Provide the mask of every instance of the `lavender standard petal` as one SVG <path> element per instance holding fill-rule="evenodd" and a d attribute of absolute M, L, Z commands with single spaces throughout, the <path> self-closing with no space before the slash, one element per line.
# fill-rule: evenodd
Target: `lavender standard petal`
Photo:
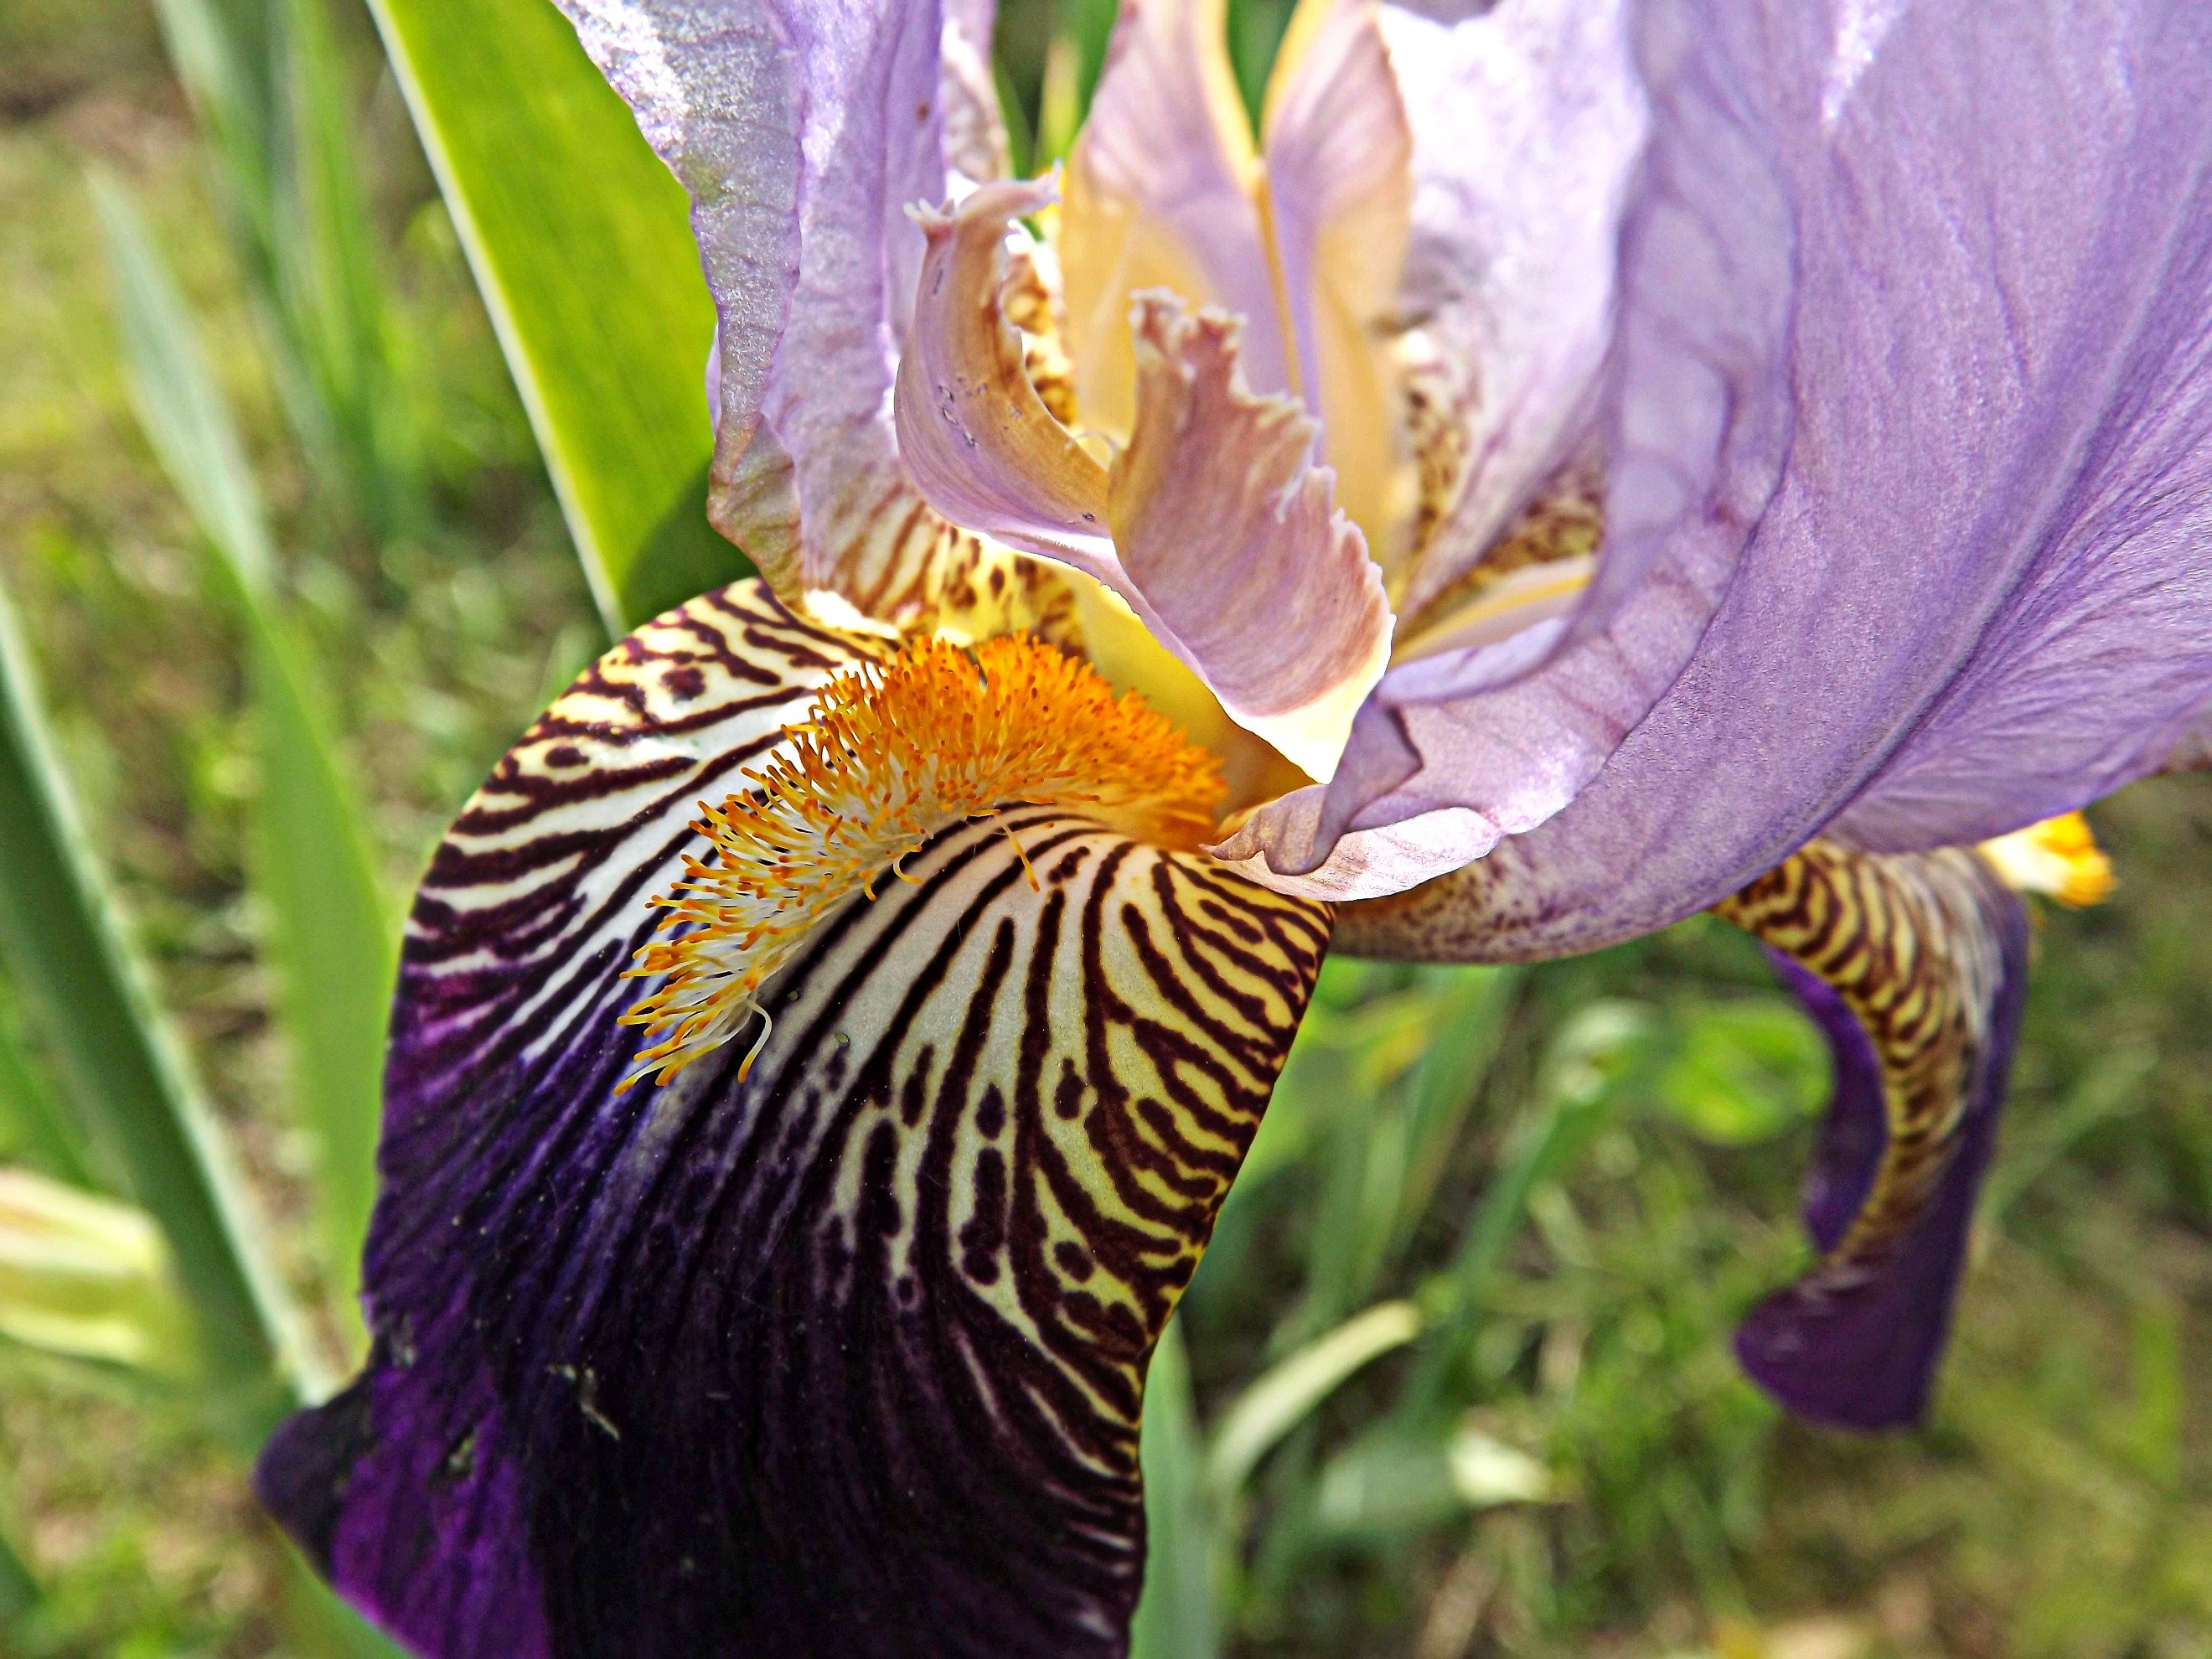
<path fill-rule="evenodd" d="M 1785 362 L 1796 425 L 1787 472 L 1692 659 L 1571 807 L 1513 845 L 1511 858 L 1450 884 L 1461 951 L 1514 957 L 1584 949 L 1649 930 L 1712 902 L 1823 830 L 1864 847 L 1905 848 L 1976 839 L 2071 808 L 2157 764 L 2212 693 L 2212 14 L 2194 4 L 2144 3 L 2011 16 L 1963 3 L 1906 8 L 1877 44 L 1844 40 L 1837 8 L 1683 9 L 1680 51 L 1740 90 L 1756 118 L 1740 136 L 1787 179 L 1796 231 L 1796 296 Z M 1340 813 L 1354 829 L 1458 799 L 1487 810 L 1492 798 L 1451 780 L 1490 780 L 1483 738 L 1545 675 L 1516 688 L 1400 718 L 1419 768 Z M 1559 690 L 1603 709 L 1613 664 L 1594 654 L 1556 665 Z M 1701 580 L 1669 547 L 1653 578 L 1686 599 Z M 1655 147 L 1681 127 L 1662 107 Z"/>

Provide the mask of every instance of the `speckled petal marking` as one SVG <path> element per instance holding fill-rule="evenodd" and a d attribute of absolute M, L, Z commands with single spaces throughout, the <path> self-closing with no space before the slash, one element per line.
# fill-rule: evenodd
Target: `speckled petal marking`
<path fill-rule="evenodd" d="M 678 873 L 696 800 L 742 785 L 823 679 L 888 646 L 807 626 L 749 582 L 671 612 L 603 659 L 502 763 L 438 854 L 411 921 L 389 1069 L 382 1197 L 367 1261 L 374 1356 L 347 1393 L 280 1430 L 259 1471 L 264 1496 L 346 1595 L 420 1651 L 438 1655 L 1121 1654 L 1143 1571 L 1137 1431 L 1145 1366 L 1267 1100 L 1328 943 L 1328 913 L 1053 806 L 1019 806 L 939 832 L 878 893 L 837 911 L 766 988 L 773 1032 L 742 1081 L 743 1041 L 618 1095 L 646 1039 L 617 1020 L 641 989 L 619 975 L 658 922 L 643 901 Z"/>
<path fill-rule="evenodd" d="M 1817 841 L 1715 908 L 1766 943 L 1829 1036 L 1837 1060 L 1837 1091 L 1807 1194 L 1806 1221 L 1825 1256 L 1805 1279 L 1758 1307 L 1738 1336 L 1747 1370 L 1794 1410 L 1818 1419 L 1862 1427 L 1895 1426 L 1919 1417 L 1948 1329 L 1972 1204 L 2002 1097 L 2026 971 L 2027 928 L 2022 906 L 1982 858 L 1964 848 L 1905 855 L 1862 855 Z"/>

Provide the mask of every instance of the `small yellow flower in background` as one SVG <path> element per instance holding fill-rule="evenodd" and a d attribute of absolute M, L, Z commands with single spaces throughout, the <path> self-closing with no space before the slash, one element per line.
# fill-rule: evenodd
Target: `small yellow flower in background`
<path fill-rule="evenodd" d="M 2109 857 L 2100 848 L 2084 817 L 2077 811 L 2047 819 L 1980 844 L 1979 850 L 2009 885 L 2019 890 L 2043 894 L 2072 908 L 2097 904 L 2110 896 L 2115 882 Z"/>

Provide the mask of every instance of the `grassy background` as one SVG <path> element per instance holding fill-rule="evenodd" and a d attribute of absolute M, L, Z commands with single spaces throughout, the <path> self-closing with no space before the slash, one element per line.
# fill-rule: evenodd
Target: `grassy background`
<path fill-rule="evenodd" d="M 1268 1364 L 1381 1298 L 1464 1305 L 1464 1327 L 1362 1370 L 1278 1444 L 1217 1525 L 1218 1590 L 1232 1650 L 1248 1655 L 1696 1653 L 1817 1659 L 1882 1655 L 2212 1656 L 2212 779 L 2143 784 L 2094 815 L 2123 878 L 2112 904 L 2048 916 L 2009 1118 L 1934 1421 L 1918 1436 L 1854 1440 L 1784 1424 L 1735 1373 L 1725 1344 L 1734 1318 L 1804 1259 L 1792 1216 L 1821 1062 L 1745 939 L 1703 919 L 1637 945 L 1512 976 L 1336 964 L 1184 1317 L 1199 1422 L 1212 1427 Z M 358 17 L 341 19 L 357 83 L 370 209 L 397 318 L 395 371 L 420 497 L 371 530 L 301 453 L 150 13 L 137 0 L 7 0 L 0 21 L 0 573 L 24 610 L 72 769 L 149 953 L 280 1229 L 287 1271 L 315 1298 L 301 1130 L 291 1119 L 242 849 L 253 769 L 233 611 L 131 416 L 85 166 L 102 161 L 134 185 L 208 330 L 276 510 L 290 592 L 315 637 L 392 894 L 403 894 L 451 811 L 529 717 L 599 645 L 599 628 L 451 229 Z M 289 1651 L 287 1559 L 227 1456 L 183 1409 L 120 1379 L 0 1344 L 0 1523 L 47 1592 L 13 1641 L 37 1656 Z M 1459 1474 L 1389 1435 L 1424 1389 L 1457 1439 Z M 1575 1130 L 1516 1203 L 1498 1197 L 1535 1127 L 1571 1108 Z M 1499 1246 L 1482 1273 L 1461 1270 L 1479 1226 Z M 1034 58 L 1013 68 L 1025 96 L 1048 77 Z"/>

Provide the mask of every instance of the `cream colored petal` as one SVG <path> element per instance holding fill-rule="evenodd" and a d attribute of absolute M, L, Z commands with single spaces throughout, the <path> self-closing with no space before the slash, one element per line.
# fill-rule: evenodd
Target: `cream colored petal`
<path fill-rule="evenodd" d="M 1373 5 L 1362 0 L 1304 0 L 1291 27 L 1270 88 L 1266 126 L 1264 210 L 1268 216 L 1294 341 L 1297 383 L 1322 422 L 1323 456 L 1337 471 L 1339 499 L 1387 571 L 1401 563 L 1416 494 L 1397 372 L 1390 353 L 1413 207 L 1412 135 Z"/>
<path fill-rule="evenodd" d="M 1134 424 L 1134 370 L 1129 319 L 1132 295 L 1143 289 L 1167 287 L 1193 304 L 1216 303 L 1247 319 L 1246 374 L 1261 392 L 1287 391 L 1291 384 L 1277 295 L 1253 190 L 1257 169 L 1251 139 L 1226 52 L 1224 0 L 1130 0 L 1123 5 L 1095 99 L 1068 166 L 1060 236 L 1078 402 L 1086 427 L 1121 439 Z"/>
<path fill-rule="evenodd" d="M 1392 620 L 1379 575 L 1358 528 L 1334 507 L 1332 475 L 1312 463 L 1315 424 L 1296 399 L 1256 396 L 1238 374 L 1237 323 L 1215 310 L 1190 314 L 1172 295 L 1141 295 L 1135 324 L 1139 385 L 1136 428 L 1111 473 L 1109 514 L 1122 565 L 1232 716 L 1316 779 L 1332 776 L 1354 714 L 1388 664 Z"/>

